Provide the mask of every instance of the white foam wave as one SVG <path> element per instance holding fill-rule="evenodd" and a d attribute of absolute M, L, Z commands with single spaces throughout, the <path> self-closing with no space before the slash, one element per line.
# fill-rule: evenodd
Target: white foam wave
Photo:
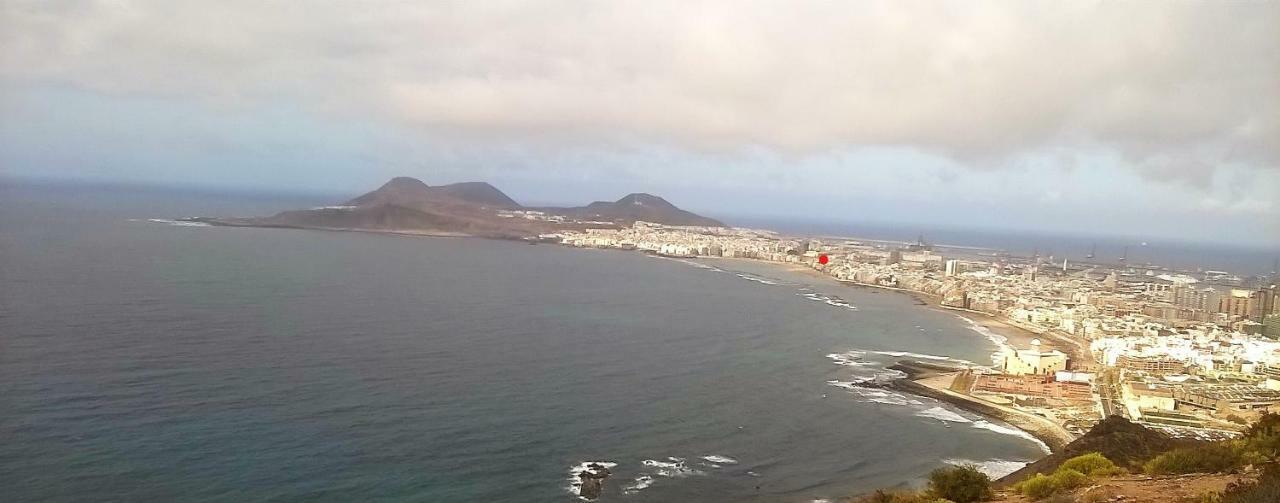
<path fill-rule="evenodd" d="M 832 360 L 835 364 L 843 366 L 862 366 L 875 365 L 875 362 L 865 361 L 860 359 L 866 354 L 857 350 L 844 353 L 832 353 L 825 356 Z"/>
<path fill-rule="evenodd" d="M 1044 442 L 1025 431 L 1018 429 L 997 424 L 991 422 L 986 420 L 978 420 L 973 423 L 973 427 L 990 431 L 1001 434 L 1014 436 L 1026 439 L 1035 443 L 1047 454 L 1051 452 L 1049 448 Z"/>
<path fill-rule="evenodd" d="M 898 406 L 922 405 L 924 402 L 908 398 L 904 395 L 890 395 L 885 397 L 869 398 L 867 402 Z"/>
<path fill-rule="evenodd" d="M 987 327 L 976 322 L 968 317 L 957 315 L 957 317 L 965 321 L 969 329 L 974 331 L 986 338 L 997 347 L 997 351 L 993 352 L 992 357 L 993 366 L 1000 367 L 1003 365 L 1004 351 L 1013 348 L 1009 345 L 1007 337 L 994 333 Z"/>
<path fill-rule="evenodd" d="M 930 408 L 916 412 L 915 416 L 935 419 L 948 422 L 961 423 L 971 423 L 972 421 L 964 417 L 953 411 L 947 409 L 940 406 Z"/>
<path fill-rule="evenodd" d="M 211 225 L 203 222 L 182 221 L 167 219 L 152 218 L 147 220 L 150 222 L 157 223 L 161 223 L 169 225 L 187 227 L 208 227 Z"/>
<path fill-rule="evenodd" d="M 703 474 L 703 472 L 688 467 L 684 458 L 674 457 L 667 457 L 668 461 L 660 461 L 649 459 L 642 461 L 642 464 L 649 467 L 655 468 L 654 474 L 659 476 L 668 477 L 683 477 Z"/>
<path fill-rule="evenodd" d="M 713 463 L 722 464 L 735 464 L 739 462 L 735 459 L 730 457 L 719 455 L 709 455 L 705 456 L 702 456 L 702 459 Z"/>
<path fill-rule="evenodd" d="M 861 401 L 886 405 L 903 406 L 921 406 L 925 403 L 905 394 L 874 388 L 850 387 L 849 393 L 861 399 Z"/>
<path fill-rule="evenodd" d="M 872 353 L 886 356 L 899 357 L 908 357 L 935 360 L 952 360 L 952 358 L 945 356 L 933 355 L 909 352 L 901 351 L 875 351 Z"/>
<path fill-rule="evenodd" d="M 633 494 L 649 487 L 654 483 L 654 478 L 648 475 L 641 475 L 636 477 L 631 485 L 625 486 L 623 489 L 624 494 Z"/>
<path fill-rule="evenodd" d="M 1014 461 L 998 459 L 992 459 L 983 461 L 979 461 L 964 459 L 944 459 L 943 462 L 955 466 L 974 465 L 980 471 L 993 479 L 997 479 L 1010 474 L 1026 466 L 1029 462 L 1021 461 Z"/>

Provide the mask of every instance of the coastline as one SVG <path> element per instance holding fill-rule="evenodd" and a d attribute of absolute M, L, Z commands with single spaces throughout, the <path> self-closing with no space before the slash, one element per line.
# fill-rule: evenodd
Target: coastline
<path fill-rule="evenodd" d="M 1060 350 L 1076 361 L 1082 361 L 1083 346 L 1066 336 L 1052 331 L 1037 332 L 1020 325 L 1014 321 L 985 312 L 943 305 L 939 297 L 902 288 L 884 286 L 837 279 L 811 267 L 796 264 L 771 262 L 752 259 L 723 259 L 727 260 L 744 260 L 782 266 L 788 270 L 827 279 L 838 284 L 855 288 L 871 288 L 903 294 L 913 298 L 920 305 L 952 312 L 974 324 L 985 328 L 993 333 L 1006 339 L 1008 344 L 1017 347 L 1029 347 L 1032 340 L 1040 339 L 1043 348 Z"/>
<path fill-rule="evenodd" d="M 891 382 L 889 387 L 895 390 L 944 402 L 961 409 L 1004 422 L 1026 433 L 1042 443 L 1052 453 L 1060 452 L 1064 446 L 1076 438 L 1060 426 L 1046 419 L 1032 414 L 996 404 L 948 389 L 957 371 L 919 362 L 903 360 L 887 368 L 906 372 L 907 377 Z"/>
<path fill-rule="evenodd" d="M 908 376 L 889 383 L 891 389 L 910 394 L 934 399 L 982 416 L 1007 423 L 1042 443 L 1052 453 L 1058 452 L 1076 437 L 1063 427 L 1045 418 L 1023 411 L 1007 407 L 948 389 L 953 377 L 964 369 L 960 369 L 917 361 L 903 360 L 887 368 L 904 372 Z M 743 258 L 716 258 L 712 260 L 743 261 L 767 264 L 790 271 L 828 280 L 835 284 L 856 288 L 875 288 L 911 296 L 919 305 L 932 309 L 943 309 L 953 312 L 970 323 L 1004 339 L 1003 343 L 991 340 L 997 347 L 1012 345 L 1025 347 L 1038 338 L 1047 343 L 1044 347 L 1058 349 L 1077 359 L 1082 348 L 1073 342 L 1065 343 L 1055 333 L 1053 341 L 1044 341 L 1045 336 L 984 312 L 942 306 L 940 300 L 926 294 L 905 289 L 840 280 L 808 266 Z"/>

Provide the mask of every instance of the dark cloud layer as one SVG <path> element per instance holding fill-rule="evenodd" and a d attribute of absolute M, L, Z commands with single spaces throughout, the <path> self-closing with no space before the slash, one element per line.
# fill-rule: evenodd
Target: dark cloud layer
<path fill-rule="evenodd" d="M 198 99 L 234 108 L 286 101 L 324 114 L 373 118 L 465 137 L 589 143 L 637 140 L 687 148 L 720 150 L 762 146 L 784 152 L 814 153 L 855 145 L 903 146 L 946 155 L 975 166 L 991 159 L 1061 147 L 1114 150 L 1142 173 L 1161 179 L 1207 180 L 1224 163 L 1271 171 L 1280 165 L 1280 2 L 912 2 L 658 2 L 391 2 L 131 1 L 59 2 L 5 1 L 0 18 L 0 78 L 12 85 L 70 85 L 102 92 Z"/>

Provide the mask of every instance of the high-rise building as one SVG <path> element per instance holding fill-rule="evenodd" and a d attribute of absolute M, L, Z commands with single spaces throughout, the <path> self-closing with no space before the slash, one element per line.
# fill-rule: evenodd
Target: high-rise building
<path fill-rule="evenodd" d="M 1262 334 L 1266 337 L 1274 339 L 1280 339 L 1280 314 L 1270 314 L 1264 319 L 1263 323 Z"/>
<path fill-rule="evenodd" d="M 1259 290 L 1259 310 L 1258 321 L 1263 321 L 1269 315 L 1278 313 L 1280 308 L 1280 292 L 1277 288 L 1277 285 L 1270 285 Z"/>
<path fill-rule="evenodd" d="M 889 256 L 887 258 L 887 265 L 896 264 L 900 263 L 902 260 L 902 252 L 898 249 L 894 249 L 889 252 Z"/>
<path fill-rule="evenodd" d="M 1213 313 L 1220 311 L 1221 296 L 1215 289 L 1211 288 L 1197 289 L 1188 285 L 1176 285 L 1170 290 L 1171 301 L 1175 306 L 1186 309 L 1190 309 L 1204 311 Z"/>
<path fill-rule="evenodd" d="M 1257 318 L 1259 306 L 1258 298 L 1259 296 L 1257 291 L 1238 289 L 1232 289 L 1228 295 L 1223 297 L 1219 311 L 1227 314 L 1231 316 L 1237 316 L 1242 318 L 1255 319 Z"/>

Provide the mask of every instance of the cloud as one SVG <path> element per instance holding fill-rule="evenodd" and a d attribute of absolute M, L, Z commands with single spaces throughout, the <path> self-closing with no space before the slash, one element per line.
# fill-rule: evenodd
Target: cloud
<path fill-rule="evenodd" d="M 8 85 L 69 85 L 101 92 L 204 100 L 222 106 L 247 108 L 286 101 L 320 113 L 385 120 L 447 137 L 582 143 L 641 141 L 697 150 L 724 151 L 759 147 L 810 155 L 852 146 L 906 147 L 941 154 L 974 166 L 1045 149 L 1088 148 L 1116 152 L 1147 177 L 1204 182 L 1224 163 L 1275 171 L 1280 165 L 1280 6 L 1274 2 L 759 2 L 725 1 L 364 3 L 158 0 L 81 2 L 17 1 L 0 6 L 0 78 Z"/>

